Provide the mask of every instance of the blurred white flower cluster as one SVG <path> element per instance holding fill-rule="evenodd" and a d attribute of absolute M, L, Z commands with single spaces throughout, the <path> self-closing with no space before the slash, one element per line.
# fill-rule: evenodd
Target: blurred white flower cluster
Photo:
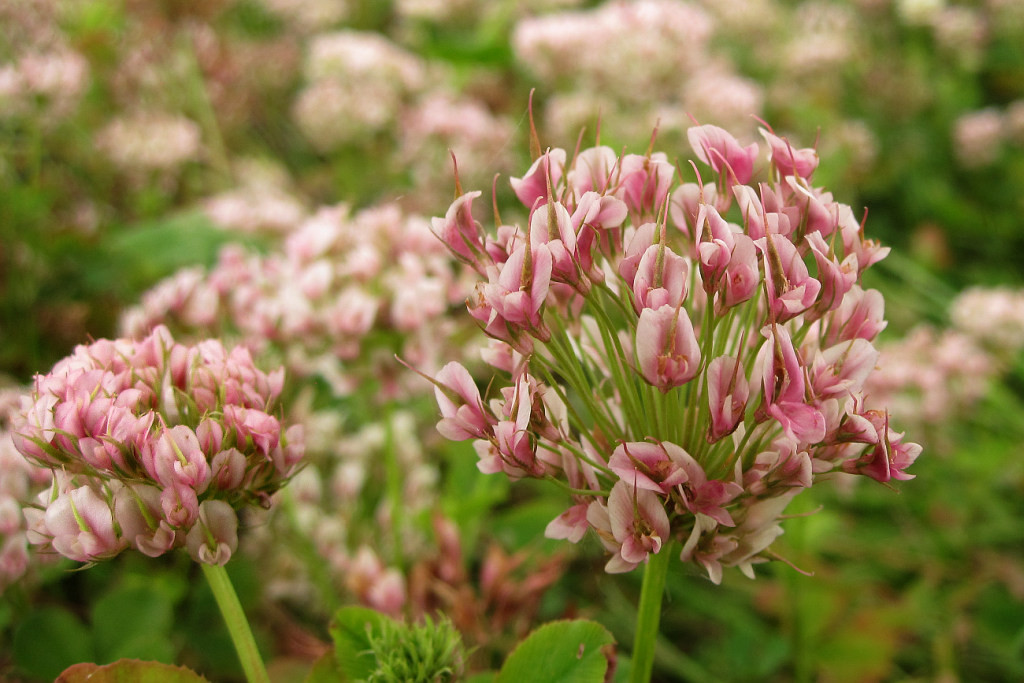
<path fill-rule="evenodd" d="M 761 112 L 763 91 L 752 81 L 737 74 L 731 62 L 716 55 L 711 46 L 716 24 L 712 16 L 697 4 L 664 0 L 641 0 L 637 2 L 610 2 L 593 9 L 563 12 L 522 19 L 515 27 L 512 42 L 517 60 L 547 88 L 557 92 L 547 100 L 544 120 L 552 136 L 571 139 L 600 112 L 606 127 L 627 139 L 642 139 L 659 120 L 660 134 L 681 133 L 692 124 L 689 115 L 744 132 L 753 132 L 753 115 Z"/>
<path fill-rule="evenodd" d="M 396 122 L 403 107 L 415 93 L 425 87 L 426 66 L 421 59 L 377 33 L 344 30 L 313 37 L 309 46 L 303 71 L 307 83 L 293 104 L 293 115 L 302 132 L 319 151 L 327 152 L 365 137 L 383 132 Z"/>
<path fill-rule="evenodd" d="M 0 43 L 4 48 L 0 55 L 0 121 L 29 117 L 34 125 L 49 126 L 64 120 L 73 114 L 89 83 L 89 66 L 87 61 L 66 39 L 60 28 L 60 9 L 56 3 L 48 0 L 0 0 Z"/>

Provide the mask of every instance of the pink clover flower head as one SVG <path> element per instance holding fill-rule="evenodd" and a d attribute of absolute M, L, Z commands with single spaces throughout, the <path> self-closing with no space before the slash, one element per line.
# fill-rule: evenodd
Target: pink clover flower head
<path fill-rule="evenodd" d="M 164 429 L 157 440 L 152 463 L 154 471 L 148 473 L 163 486 L 171 486 L 178 484 L 189 487 L 200 493 L 204 491 L 210 479 L 210 467 L 205 454 L 201 449 L 198 438 L 193 430 L 183 425 L 178 425 L 168 429 Z"/>
<path fill-rule="evenodd" d="M 699 565 L 716 584 L 730 566 L 752 577 L 754 565 L 775 558 L 768 548 L 782 532 L 782 513 L 790 499 L 832 471 L 859 474 L 885 482 L 902 480 L 922 449 L 891 427 L 885 402 L 868 403 L 880 357 L 873 340 L 886 325 L 881 293 L 861 287 L 862 272 L 886 255 L 886 249 L 867 238 L 852 209 L 809 181 L 819 162 L 815 149 L 800 149 L 766 129 L 770 166 L 756 169 L 757 144 L 743 146 L 726 130 L 708 125 L 688 131 L 696 162 L 678 164 L 698 177 L 682 184 L 664 152 L 625 155 L 601 145 L 579 150 L 569 160 L 559 148 L 540 156 L 512 188 L 529 212 L 528 234 L 509 224 L 478 228 L 485 246 L 473 267 L 480 276 L 467 306 L 489 340 L 483 354 L 493 375 L 475 376 L 462 366 L 447 366 L 434 382 L 443 434 L 454 439 L 473 439 L 480 471 L 511 478 L 559 479 L 568 493 L 568 508 L 549 523 L 544 534 L 577 543 L 590 528 L 608 553 L 606 572 L 631 571 L 670 543 L 682 545 L 681 560 Z"/>
<path fill-rule="evenodd" d="M 876 411 L 870 411 L 864 415 L 875 429 L 874 439 L 861 457 L 855 460 L 848 460 L 843 463 L 843 470 L 849 472 L 863 474 L 883 483 L 892 480 L 909 480 L 916 476 L 905 472 L 906 468 L 913 464 L 922 451 L 922 447 L 914 443 L 903 443 L 904 434 L 895 432 L 889 425 L 889 414 Z"/>
<path fill-rule="evenodd" d="M 708 427 L 707 441 L 713 443 L 734 432 L 743 419 L 749 396 L 749 385 L 742 366 L 736 357 L 728 356 L 720 356 L 709 363 L 707 374 L 708 382 L 707 386 L 708 398 L 711 415 L 711 423 Z"/>
<path fill-rule="evenodd" d="M 25 512 L 33 520 L 32 542 L 84 563 L 108 558 L 129 547 L 154 557 L 186 544 L 187 538 L 200 538 L 197 525 L 204 524 L 220 544 L 196 542 L 193 556 L 204 562 L 223 563 L 234 549 L 222 510 L 235 510 L 253 502 L 262 504 L 293 474 L 301 459 L 303 443 L 301 427 L 285 427 L 275 415 L 284 380 L 283 371 L 266 373 L 256 367 L 247 348 L 226 349 L 218 340 L 208 340 L 191 347 L 177 343 L 164 326 L 140 340 L 103 340 L 77 348 L 72 355 L 56 364 L 50 374 L 36 377 L 34 395 L 23 399 L 23 410 L 17 422 L 15 443 L 25 458 L 60 473 L 60 483 Z"/>
<path fill-rule="evenodd" d="M 666 443 L 635 442 L 621 444 L 613 451 L 607 466 L 623 481 L 637 488 L 656 492 L 667 495 L 678 485 L 688 481 L 688 474 L 680 462 L 684 456 L 689 457 L 683 450 L 674 444 Z"/>
<path fill-rule="evenodd" d="M 89 485 L 58 492 L 55 498 L 46 505 L 45 510 L 41 515 L 33 514 L 29 516 L 29 540 L 33 543 L 45 543 L 62 555 L 78 562 L 91 562 L 109 558 L 119 553 L 126 546 L 118 536 L 110 506 Z M 45 492 L 39 496 L 41 501 L 49 498 L 49 494 Z"/>
<path fill-rule="evenodd" d="M 782 177 L 791 176 L 796 176 L 809 180 L 819 163 L 819 158 L 815 149 L 811 148 L 794 149 L 788 140 L 779 136 L 761 127 L 760 132 L 770 146 L 769 160 Z"/>
<path fill-rule="evenodd" d="M 701 351 L 688 314 L 684 308 L 666 305 L 654 310 L 648 308 L 641 311 L 636 330 L 636 353 L 638 369 L 645 380 L 665 392 L 672 388 L 684 385 L 696 377 L 701 367 Z"/>
<path fill-rule="evenodd" d="M 565 539 L 573 543 L 578 543 L 584 536 L 588 530 L 587 515 L 588 506 L 582 502 L 569 508 L 548 524 L 545 530 L 545 537 L 555 539 Z"/>
<path fill-rule="evenodd" d="M 535 206 L 530 221 L 530 248 L 545 248 L 550 254 L 553 280 L 576 286 L 581 284 L 581 274 L 576 255 L 576 231 L 569 213 L 565 206 L 558 202 L 549 201 Z"/>
<path fill-rule="evenodd" d="M 483 288 L 483 296 L 492 313 L 506 323 L 511 331 L 535 332 L 540 336 L 546 336 L 546 328 L 542 319 L 542 311 L 551 285 L 553 262 L 551 251 L 546 248 L 533 246 L 524 242 L 513 251 L 495 278 Z"/>
<path fill-rule="evenodd" d="M 445 365 L 438 373 L 435 379 L 435 396 L 442 413 L 442 418 L 437 425 L 438 430 L 445 438 L 458 441 L 472 438 L 483 439 L 492 433 L 496 419 L 486 411 L 478 389 L 470 373 L 460 364 L 454 361 Z"/>
<path fill-rule="evenodd" d="M 227 503 L 221 500 L 211 499 L 204 501 L 198 508 L 198 523 L 194 524 L 186 536 L 186 546 L 189 553 L 195 561 L 211 565 L 224 565 L 238 548 L 238 520 L 236 511 Z"/>
<path fill-rule="evenodd" d="M 819 408 L 807 401 L 805 375 L 806 371 L 785 327 L 774 325 L 767 332 L 768 339 L 762 346 L 756 361 L 762 378 L 763 399 L 759 414 L 775 419 L 788 435 L 803 443 L 817 443 L 825 437 L 825 419 Z"/>
<path fill-rule="evenodd" d="M 673 190 L 670 199 L 669 214 L 675 227 L 688 237 L 692 237 L 695 233 L 695 227 L 699 218 L 701 207 L 705 205 L 716 205 L 717 191 L 714 185 L 705 186 L 697 183 L 690 182 L 681 184 Z"/>
<path fill-rule="evenodd" d="M 479 223 L 474 220 L 471 207 L 473 200 L 481 195 L 480 190 L 464 194 L 453 203 L 443 219 L 439 218 L 432 218 L 432 229 L 441 241 L 453 252 L 470 263 L 475 263 L 477 259 L 477 254 L 483 250 Z"/>
<path fill-rule="evenodd" d="M 526 207 L 533 207 L 538 199 L 547 198 L 549 181 L 555 187 L 562 178 L 566 162 L 566 153 L 565 149 L 555 148 L 547 151 L 535 160 L 525 175 L 521 178 L 511 178 L 510 183 L 519 201 Z"/>
<path fill-rule="evenodd" d="M 847 341 L 858 338 L 873 341 L 888 324 L 884 319 L 884 299 L 878 290 L 864 290 L 858 285 L 853 285 L 836 310 L 824 341 L 830 346 L 842 341 Z"/>
<path fill-rule="evenodd" d="M 765 247 L 763 251 L 765 267 L 765 283 L 769 307 L 773 319 L 778 322 L 785 322 L 810 309 L 818 299 L 822 284 L 810 276 L 807 267 L 793 243 L 788 240 L 774 238 L 770 233 L 765 236 Z"/>
<path fill-rule="evenodd" d="M 689 269 L 687 261 L 662 243 L 652 245 L 645 251 L 638 264 L 632 287 L 634 296 L 633 301 L 634 309 L 639 313 L 646 308 L 657 309 L 663 306 L 680 307 L 685 299 Z"/>
<path fill-rule="evenodd" d="M 1024 347 L 1024 290 L 1007 287 L 972 287 L 963 291 L 951 304 L 949 314 L 954 328 L 998 357 L 1012 357 Z M 1019 107 L 1024 115 L 1024 103 Z"/>
<path fill-rule="evenodd" d="M 675 169 L 668 161 L 668 156 L 659 152 L 649 156 L 630 154 L 621 158 L 618 171 L 619 186 L 616 193 L 625 203 L 633 216 L 652 218 L 660 213 L 667 200 L 670 187 L 675 175 Z"/>
<path fill-rule="evenodd" d="M 822 286 L 819 298 L 812 311 L 815 316 L 821 316 L 839 306 L 842 302 L 845 296 L 855 284 L 859 270 L 857 257 L 855 253 L 846 257 L 841 263 L 837 261 L 820 233 L 809 233 L 807 237 L 807 242 L 811 249 L 818 269 L 818 280 Z"/>
<path fill-rule="evenodd" d="M 699 160 L 710 166 L 714 172 L 723 176 L 726 187 L 748 184 L 753 174 L 753 167 L 759 148 L 754 142 L 744 148 L 727 130 L 711 125 L 704 125 L 688 129 L 687 134 L 690 144 Z"/>
<path fill-rule="evenodd" d="M 479 193 L 468 192 L 457 206 L 436 221 L 406 212 L 392 201 L 354 212 L 344 204 L 324 207 L 300 220 L 279 249 L 264 255 L 238 247 L 224 247 L 214 268 L 192 280 L 192 289 L 182 295 L 145 297 L 141 307 L 129 313 L 123 326 L 129 334 L 143 335 L 160 322 L 194 336 L 208 334 L 209 327 L 194 315 L 196 307 L 208 310 L 216 330 L 239 341 L 255 357 L 272 348 L 288 350 L 283 356 L 289 377 L 319 376 L 340 396 L 364 379 L 379 378 L 390 357 L 379 353 L 379 346 L 363 342 L 374 330 L 394 334 L 400 357 L 437 369 L 450 359 L 444 340 L 458 333 L 469 322 L 453 321 L 448 312 L 474 290 L 467 269 L 447 258 L 445 244 L 432 233 L 432 227 L 454 247 L 470 249 L 463 236 L 481 252 L 475 258 L 481 271 L 490 263 L 491 237 L 485 238 L 472 215 Z M 199 411 L 216 399 L 207 388 L 219 380 L 195 379 L 204 389 L 182 387 L 176 363 L 173 386 L 194 396 Z M 234 376 L 238 384 L 225 386 L 227 401 L 235 402 L 231 392 L 246 390 L 249 380 L 245 374 Z M 389 367 L 383 394 L 397 390 L 401 383 Z M 161 394 L 169 413 L 176 406 L 174 390 Z M 244 407 L 266 410 L 266 406 L 249 397 Z M 188 375 L 188 357 L 182 357 L 181 376 Z M 268 373 L 267 382 L 283 380 L 282 373 Z M 225 352 L 223 361 L 232 373 L 233 359 Z M 341 369 L 336 360 L 347 361 Z"/>
<path fill-rule="evenodd" d="M 621 480 L 614 485 L 608 498 L 607 507 L 608 524 L 607 531 L 611 536 L 613 546 L 617 546 L 617 553 L 607 562 L 606 569 L 610 574 L 629 571 L 647 560 L 649 555 L 658 553 L 669 536 L 669 520 L 664 506 L 653 492 L 636 488 Z"/>
<path fill-rule="evenodd" d="M 577 155 L 574 165 L 566 174 L 567 183 L 576 196 L 580 197 L 589 192 L 594 192 L 596 196 L 600 196 L 610 189 L 609 185 L 618 157 L 612 148 L 605 146 L 598 146 L 583 150 Z"/>

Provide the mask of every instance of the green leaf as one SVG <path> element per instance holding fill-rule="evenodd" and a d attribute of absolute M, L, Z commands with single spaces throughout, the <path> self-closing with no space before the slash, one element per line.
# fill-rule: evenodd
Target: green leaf
<path fill-rule="evenodd" d="M 340 671 L 337 660 L 333 651 L 328 651 L 315 661 L 305 680 L 305 683 L 336 683 L 339 681 Z"/>
<path fill-rule="evenodd" d="M 273 683 L 309 683 L 313 668 L 307 658 L 296 655 L 286 655 L 284 656 L 277 656 L 266 662 L 266 668 L 269 679 Z M 338 679 L 337 669 L 333 668 L 329 670 L 331 677 L 314 679 L 312 683 L 335 683 Z"/>
<path fill-rule="evenodd" d="M 452 520 L 460 531 L 464 555 L 468 557 L 473 555 L 482 528 L 496 506 L 508 499 L 511 486 L 507 477 L 482 474 L 476 465 L 478 458 L 469 441 L 463 442 L 450 442 L 446 444 L 446 472 L 442 502 L 444 515 Z"/>
<path fill-rule="evenodd" d="M 195 210 L 164 216 L 113 231 L 104 241 L 100 250 L 81 274 L 92 291 L 111 292 L 129 296 L 182 268 L 190 266 L 208 266 L 216 261 L 219 250 L 228 243 L 258 244 L 260 239 L 217 229 L 203 211 Z"/>
<path fill-rule="evenodd" d="M 377 661 L 371 649 L 369 633 L 380 634 L 382 625 L 388 617 L 371 609 L 362 607 L 345 607 L 337 611 L 329 631 L 335 646 L 335 658 L 343 680 L 355 681 L 368 678 L 376 669 Z"/>
<path fill-rule="evenodd" d="M 491 533 L 498 538 L 510 549 L 520 549 L 531 543 L 539 543 L 546 549 L 554 551 L 563 546 L 564 542 L 545 538 L 544 531 L 549 523 L 565 511 L 566 505 L 564 495 L 558 492 L 557 496 L 550 495 L 518 504 L 496 514 L 491 524 Z M 552 492 L 550 488 L 543 493 Z"/>
<path fill-rule="evenodd" d="M 514 683 L 527 680 L 533 683 L 599 683 L 603 681 L 609 664 L 604 648 L 613 644 L 614 639 L 608 630 L 600 624 L 586 620 L 565 620 L 545 624 L 533 632 L 510 654 L 494 683 Z"/>
<path fill-rule="evenodd" d="M 10 603 L 4 602 L 0 602 L 0 632 L 6 630 L 13 620 L 13 609 Z"/>
<path fill-rule="evenodd" d="M 148 586 L 118 587 L 106 594 L 94 604 L 92 614 L 93 630 L 99 661 L 110 662 L 125 658 L 155 660 L 169 662 L 173 661 L 174 653 L 169 637 L 173 619 L 173 606 L 170 600 L 156 588 Z"/>
<path fill-rule="evenodd" d="M 101 666 L 89 663 L 77 664 L 67 669 L 56 678 L 55 683 L 205 683 L 207 679 L 184 667 L 178 667 L 162 663 L 123 659 L 111 664 Z"/>
<path fill-rule="evenodd" d="M 13 653 L 16 664 L 27 673 L 39 678 L 51 680 L 72 664 L 93 659 L 94 654 L 92 637 L 84 624 L 68 610 L 57 607 L 47 606 L 33 611 L 20 624 L 13 636 Z"/>

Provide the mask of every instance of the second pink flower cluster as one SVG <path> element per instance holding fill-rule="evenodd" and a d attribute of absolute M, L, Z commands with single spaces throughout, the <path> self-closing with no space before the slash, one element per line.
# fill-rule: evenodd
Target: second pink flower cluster
<path fill-rule="evenodd" d="M 272 495 L 295 470 L 304 450 L 301 427 L 285 428 L 274 414 L 284 379 L 283 371 L 267 374 L 256 368 L 244 346 L 228 350 L 216 339 L 189 346 L 176 343 L 166 328 L 160 327 L 142 341 L 104 340 L 77 347 L 74 354 L 56 364 L 49 374 L 36 376 L 34 396 L 24 398 L 21 420 L 14 433 L 15 445 L 31 462 L 55 470 L 54 486 L 25 511 L 31 541 L 82 562 L 108 558 L 129 547 L 155 557 L 183 544 L 197 561 L 223 565 L 237 546 L 237 510 L 249 504 L 268 506 Z"/>

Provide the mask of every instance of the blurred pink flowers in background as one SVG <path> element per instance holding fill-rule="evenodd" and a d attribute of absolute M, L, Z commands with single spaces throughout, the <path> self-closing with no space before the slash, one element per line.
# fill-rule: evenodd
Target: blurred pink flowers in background
<path fill-rule="evenodd" d="M 426 218 L 404 212 L 396 203 L 386 203 L 353 213 L 347 205 L 324 206 L 290 227 L 280 247 L 265 256 L 237 245 L 225 247 L 212 270 L 186 269 L 154 286 L 136 307 L 126 312 L 121 323 L 127 335 L 142 335 L 161 323 L 191 336 L 214 333 L 240 341 L 257 353 L 275 351 L 295 377 L 322 376 L 341 396 L 363 381 L 380 380 L 389 396 L 404 385 L 391 354 L 397 353 L 428 368 L 438 368 L 453 350 L 444 342 L 467 325 L 449 312 L 469 291 L 463 277 L 431 232 Z M 366 337 L 383 333 L 392 335 L 393 350 L 363 343 Z"/>

